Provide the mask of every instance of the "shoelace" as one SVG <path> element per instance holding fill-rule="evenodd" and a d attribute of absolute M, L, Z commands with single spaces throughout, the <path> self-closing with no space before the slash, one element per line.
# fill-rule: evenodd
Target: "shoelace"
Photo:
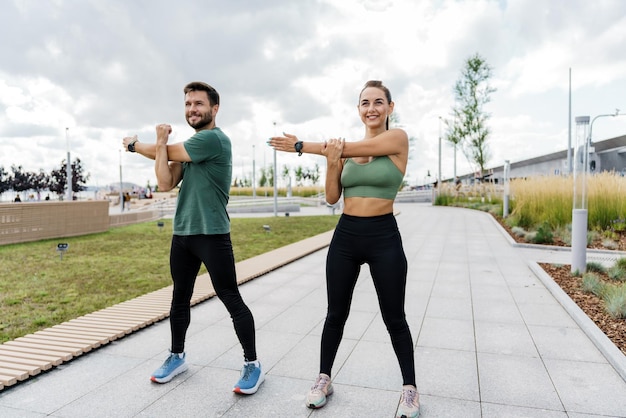
<path fill-rule="evenodd" d="M 246 380 L 247 380 L 250 378 L 250 374 L 251 374 L 255 367 L 254 364 L 250 364 L 252 363 L 245 365 L 243 369 L 243 374 L 241 378 L 241 379 Z"/>
<path fill-rule="evenodd" d="M 326 385 L 329 381 L 330 379 L 324 376 L 319 376 L 314 385 L 311 389 L 313 390 L 317 390 L 321 391 Z"/>
<path fill-rule="evenodd" d="M 177 356 L 179 355 L 177 354 L 172 353 L 166 360 L 163 366 L 163 368 L 167 368 L 170 364 L 171 363 L 174 361 L 176 355 Z"/>
<path fill-rule="evenodd" d="M 417 395 L 417 391 L 416 391 L 412 389 L 405 389 L 404 388 L 403 393 L 404 402 L 407 406 L 412 407 L 416 404 L 415 399 Z"/>

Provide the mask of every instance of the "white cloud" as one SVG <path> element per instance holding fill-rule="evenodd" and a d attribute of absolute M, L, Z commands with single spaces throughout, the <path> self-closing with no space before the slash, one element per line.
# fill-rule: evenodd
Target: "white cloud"
<path fill-rule="evenodd" d="M 184 121 L 182 87 L 191 80 L 204 80 L 214 85 L 223 96 L 217 123 L 232 136 L 238 174 L 252 171 L 253 152 L 258 167 L 272 156 L 264 141 L 276 129 L 290 131 L 304 139 L 320 141 L 331 136 L 359 139 L 363 132 L 354 104 L 366 79 L 381 79 L 390 87 L 399 117 L 409 134 L 417 139 L 409 166 L 409 178 L 418 180 L 437 172 L 439 116 L 448 116 L 454 100 L 452 89 L 466 58 L 479 52 L 493 68 L 492 84 L 498 89 L 488 107 L 490 113 L 492 165 L 500 165 L 503 159 L 518 160 L 565 148 L 567 140 L 568 102 L 568 71 L 572 69 L 572 114 L 592 116 L 626 108 L 626 57 L 622 52 L 626 37 L 626 3 L 620 0 L 584 1 L 496 0 L 305 0 L 294 2 L 288 0 L 209 2 L 126 2 L 119 0 L 74 2 L 63 0 L 45 2 L 14 0 L 4 4 L 0 24 L 12 41 L 0 43 L 0 54 L 6 57 L 0 76 L 0 166 L 16 164 L 33 171 L 54 169 L 66 155 L 65 127 L 69 127 L 72 154 L 81 158 L 93 181 L 101 185 L 118 182 L 121 137 L 135 133 L 144 141 L 153 141 L 155 124 L 165 122 L 175 125 L 172 141 L 183 141 L 192 131 Z M 154 177 L 152 162 L 134 155 L 122 153 L 123 174 L 141 184 Z M 626 117 L 599 119 L 594 126 L 594 138 L 605 138 L 626 134 Z M 324 164 L 321 157 L 279 154 L 279 165 Z M 454 152 L 445 142 L 442 148 L 442 173 L 452 176 Z M 472 169 L 460 152 L 457 156 L 458 171 Z"/>

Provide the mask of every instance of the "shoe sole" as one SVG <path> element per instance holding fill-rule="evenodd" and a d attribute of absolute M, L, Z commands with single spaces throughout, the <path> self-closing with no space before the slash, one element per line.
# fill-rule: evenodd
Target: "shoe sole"
<path fill-rule="evenodd" d="M 317 404 L 310 403 L 306 404 L 307 407 L 311 409 L 317 409 L 321 408 L 326 405 L 327 401 L 328 401 L 328 397 L 332 395 L 334 391 L 331 389 L 326 395 L 322 402 L 321 403 L 316 405 Z"/>
<path fill-rule="evenodd" d="M 151 381 L 157 383 L 166 383 L 170 381 L 176 376 L 188 370 L 188 366 L 185 362 L 184 364 L 175 369 L 167 376 L 160 378 L 153 376 L 149 377 Z"/>
<path fill-rule="evenodd" d="M 233 392 L 240 394 L 243 394 L 248 395 L 256 393 L 261 384 L 264 382 L 265 378 L 264 374 L 261 374 L 258 380 L 256 385 L 251 388 L 247 389 L 241 389 L 241 388 L 237 386 L 233 388 Z"/>

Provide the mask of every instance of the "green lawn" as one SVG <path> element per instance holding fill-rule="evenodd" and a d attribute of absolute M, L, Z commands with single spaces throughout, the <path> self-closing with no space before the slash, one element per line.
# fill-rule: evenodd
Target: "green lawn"
<path fill-rule="evenodd" d="M 169 262 L 169 252 L 171 236 L 171 220 L 163 220 L 164 226 L 161 231 L 157 226 L 157 222 L 150 222 L 112 229 L 104 233 L 20 244 L 0 246 L 0 343 L 31 333 L 170 285 Z M 334 229 L 339 216 L 322 216 L 274 217 L 262 218 L 232 218 L 231 233 L 236 261 L 240 261 L 289 244 Z M 57 250 L 57 243 L 69 243 L 69 250 L 61 257 Z M 265 232 L 262 225 L 271 225 L 271 233 Z M 206 271 L 202 267 L 200 275 Z"/>

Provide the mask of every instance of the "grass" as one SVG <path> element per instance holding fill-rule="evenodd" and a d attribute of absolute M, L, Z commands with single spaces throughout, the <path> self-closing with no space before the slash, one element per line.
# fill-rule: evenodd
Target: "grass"
<path fill-rule="evenodd" d="M 112 229 L 104 233 L 76 237 L 19 244 L 0 246 L 0 257 L 2 268 L 0 272 L 0 343 L 28 334 L 153 291 L 171 284 L 169 269 L 169 252 L 171 236 L 171 220 L 163 220 L 165 226 L 160 231 L 155 221 Z M 232 218 L 231 235 L 236 262 L 241 261 L 266 252 L 333 229 L 339 216 L 322 216 L 274 217 L 266 218 Z M 56 249 L 59 242 L 69 243 L 69 249 L 61 258 Z M 262 225 L 270 225 L 272 232 L 266 233 Z M 200 274 L 206 271 L 202 268 Z"/>
<path fill-rule="evenodd" d="M 574 191 L 573 190 L 574 181 L 572 176 L 533 176 L 526 178 L 513 179 L 510 183 L 509 215 L 505 220 L 506 224 L 514 230 L 517 235 L 524 236 L 529 241 L 548 244 L 556 238 L 566 243 L 571 244 L 571 226 Z M 619 233 L 626 230 L 626 192 L 626 178 L 614 172 L 602 172 L 587 177 L 588 243 L 601 239 L 605 248 L 617 248 L 616 240 L 619 240 Z M 488 183 L 465 187 L 457 191 L 451 183 L 446 183 L 439 189 L 435 205 L 459 206 L 486 211 L 498 216 L 502 216 L 502 199 L 503 191 L 501 187 Z"/>

